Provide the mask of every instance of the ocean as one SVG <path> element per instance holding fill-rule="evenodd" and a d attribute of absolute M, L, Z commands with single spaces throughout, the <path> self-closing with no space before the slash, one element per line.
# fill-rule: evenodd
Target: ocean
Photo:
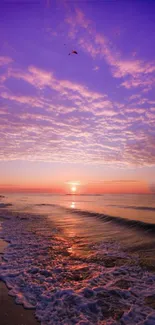
<path fill-rule="evenodd" d="M 0 203 L 1 219 L 1 238 L 9 243 L 5 251 L 0 268 L 0 279 L 6 282 L 11 294 L 15 297 L 17 303 L 21 303 L 27 308 L 33 308 L 39 321 L 44 325 L 61 324 L 104 324 L 108 325 L 121 324 L 141 324 L 150 325 L 155 324 L 155 219 L 155 195 L 68 195 L 34 194 L 5 194 Z"/>

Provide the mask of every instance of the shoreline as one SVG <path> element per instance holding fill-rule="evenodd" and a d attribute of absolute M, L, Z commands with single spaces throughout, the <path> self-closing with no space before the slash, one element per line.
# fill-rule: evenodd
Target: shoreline
<path fill-rule="evenodd" d="M 17 305 L 15 302 L 14 297 L 9 296 L 9 292 L 4 282 L 0 281 L 0 315 L 1 325 L 38 325 L 40 324 L 35 317 L 34 313 L 30 310 L 26 310 L 22 305 Z"/>
<path fill-rule="evenodd" d="M 0 324 L 3 325 L 39 325 L 40 323 L 36 318 L 34 314 L 34 311 L 27 309 L 24 308 L 23 305 L 16 304 L 15 299 L 15 298 L 9 295 L 9 291 L 5 283 L 6 282 L 4 282 L 0 280 Z M 3 256 L 4 251 L 8 244 L 7 242 L 1 239 L 0 240 L 0 263 L 2 262 Z M 0 221 L 0 229 L 1 227 L 1 219 Z"/>

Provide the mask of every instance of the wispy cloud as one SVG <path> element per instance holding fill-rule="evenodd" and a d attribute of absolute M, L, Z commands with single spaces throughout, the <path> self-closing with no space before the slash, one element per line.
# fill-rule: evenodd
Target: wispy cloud
<path fill-rule="evenodd" d="M 100 69 L 99 66 L 95 66 L 93 69 L 93 71 L 98 71 Z"/>
<path fill-rule="evenodd" d="M 21 104 L 27 104 L 31 106 L 32 107 L 42 107 L 44 105 L 43 101 L 40 100 L 42 99 L 37 99 L 36 97 L 28 96 L 23 96 L 15 95 L 17 96 L 7 93 L 8 92 L 3 92 L 2 91 L 1 96 L 4 99 L 8 99 L 12 101 L 14 101 Z"/>
<path fill-rule="evenodd" d="M 142 87 L 147 90 L 153 87 L 155 81 L 153 75 L 155 71 L 155 61 L 151 62 L 139 59 L 136 59 L 133 55 L 129 58 L 124 57 L 120 51 L 118 51 L 104 35 L 96 31 L 96 29 L 92 21 L 88 19 L 80 9 L 76 9 L 74 15 L 70 16 L 66 19 L 66 22 L 69 26 L 69 37 L 76 39 L 76 41 L 84 52 L 88 53 L 93 58 L 97 58 L 104 59 L 111 68 L 112 75 L 116 78 L 128 78 L 121 85 L 128 89 L 134 87 Z M 79 33 L 80 29 L 83 29 L 83 36 Z"/>
<path fill-rule="evenodd" d="M 12 58 L 5 56 L 0 56 L 0 66 L 8 65 L 9 64 L 13 62 Z"/>
<path fill-rule="evenodd" d="M 8 81 L 10 77 L 14 80 L 23 80 L 29 84 L 34 86 L 37 94 L 33 96 L 19 95 L 12 93 L 7 89 L 1 91 L 1 97 L 3 101 L 2 112 L 0 122 L 1 160 L 5 159 L 20 159 L 50 161 L 62 161 L 102 164 L 129 165 L 155 165 L 154 126 L 153 122 L 155 114 L 153 103 L 150 103 L 147 109 L 143 107 L 137 106 L 134 100 L 134 106 L 127 105 L 113 101 L 105 94 L 91 90 L 83 84 L 78 83 L 58 78 L 53 72 L 49 72 L 30 66 L 27 70 L 21 70 L 9 69 L 6 75 Z M 135 99 L 139 101 L 139 97 L 132 97 L 131 101 Z M 45 95 L 48 88 L 49 96 Z"/>
<path fill-rule="evenodd" d="M 57 92 L 61 98 L 65 99 L 69 99 L 69 100 L 74 102 L 75 105 L 78 100 L 81 105 L 79 108 L 80 110 L 92 112 L 96 110 L 100 115 L 102 110 L 108 108 L 106 109 L 112 108 L 112 104 L 107 95 L 99 93 L 94 91 L 90 91 L 86 86 L 67 80 L 58 80 L 52 72 L 47 72 L 39 69 L 35 67 L 29 67 L 27 72 L 18 71 L 10 70 L 10 77 L 14 77 L 16 79 L 22 79 L 31 84 L 38 89 L 42 89 L 48 86 L 52 90 Z M 18 97 L 18 100 L 15 96 L 11 99 L 19 101 L 24 101 L 28 100 L 34 103 L 33 98 Z M 9 96 L 5 93 L 1 93 L 3 97 Z"/>

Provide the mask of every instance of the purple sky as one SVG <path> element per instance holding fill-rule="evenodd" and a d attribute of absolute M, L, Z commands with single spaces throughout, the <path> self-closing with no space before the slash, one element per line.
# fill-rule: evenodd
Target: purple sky
<path fill-rule="evenodd" d="M 46 186 L 62 186 L 68 180 L 73 181 L 77 180 L 84 184 L 96 182 L 131 180 L 150 184 L 155 182 L 155 97 L 154 93 L 155 75 L 154 37 L 155 33 L 155 1 L 57 1 L 50 0 L 34 1 L 6 1 L 0 1 L 0 30 L 1 34 L 0 57 L 0 138 L 1 145 L 0 158 L 0 171 L 1 185 Z M 72 50 L 76 50 L 78 54 L 68 55 Z"/>

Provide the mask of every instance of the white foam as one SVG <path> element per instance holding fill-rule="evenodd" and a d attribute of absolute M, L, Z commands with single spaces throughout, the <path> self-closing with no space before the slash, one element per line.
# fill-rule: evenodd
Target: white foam
<path fill-rule="evenodd" d="M 12 216 L 4 221 L 1 236 L 3 239 L 10 242 L 9 246 L 5 249 L 4 260 L 0 267 L 0 278 L 5 281 L 10 291 L 11 295 L 15 296 L 17 303 L 22 304 L 27 308 L 35 308 L 36 315 L 43 325 L 64 324 L 76 324 L 80 325 L 93 324 L 104 324 L 109 325 L 124 324 L 129 325 L 133 324 L 146 325 L 150 325 L 155 324 L 155 311 L 144 304 L 144 298 L 155 293 L 155 276 L 148 272 L 143 271 L 138 264 L 138 257 L 132 258 L 133 264 L 131 262 L 131 257 L 126 253 L 121 251 L 120 247 L 115 243 L 102 243 L 94 245 L 90 250 L 90 254 L 85 260 L 68 253 L 72 243 L 72 239 L 66 240 L 59 236 L 53 227 L 51 222 L 47 218 L 39 216 L 22 215 L 17 217 Z M 124 264 L 119 266 L 104 267 L 104 257 L 113 258 L 121 258 L 125 259 Z M 117 284 L 122 279 L 130 284 L 128 289 L 119 288 Z"/>

